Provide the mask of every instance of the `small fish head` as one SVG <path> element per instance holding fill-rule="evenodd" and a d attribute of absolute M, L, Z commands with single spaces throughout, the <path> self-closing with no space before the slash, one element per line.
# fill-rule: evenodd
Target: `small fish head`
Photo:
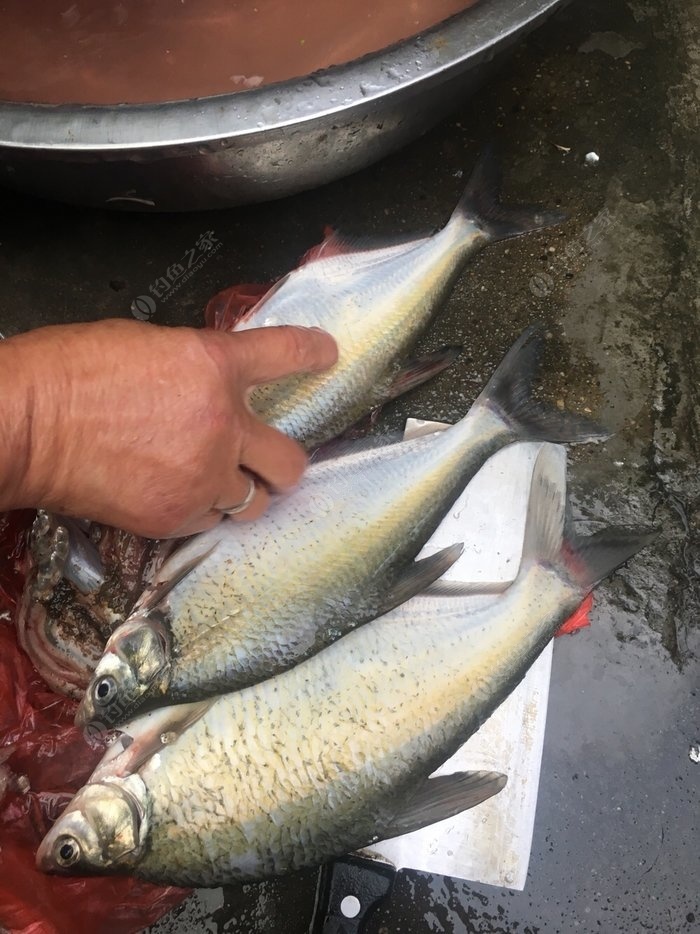
<path fill-rule="evenodd" d="M 127 779 L 98 782 L 84 786 L 75 796 L 40 844 L 36 857 L 37 868 L 44 872 L 68 875 L 89 875 L 129 871 L 141 857 L 148 829 L 146 787 L 138 775 L 131 775 Z"/>
<path fill-rule="evenodd" d="M 76 713 L 75 724 L 94 734 L 101 733 L 124 721 L 139 709 L 148 697 L 161 695 L 168 687 L 170 671 L 170 641 L 165 627 L 160 620 L 142 617 L 128 620 L 110 638 Z"/>

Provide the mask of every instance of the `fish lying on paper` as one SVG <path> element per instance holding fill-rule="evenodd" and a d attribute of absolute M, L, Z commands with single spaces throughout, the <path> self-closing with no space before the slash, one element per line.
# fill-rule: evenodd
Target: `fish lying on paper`
<path fill-rule="evenodd" d="M 513 346 L 465 418 L 441 433 L 322 461 L 311 466 L 294 495 L 278 500 L 258 522 L 241 525 L 225 524 L 193 538 L 163 566 L 152 591 L 158 597 L 171 578 L 175 585 L 159 605 L 148 592 L 131 617 L 112 634 L 78 710 L 76 723 L 103 729 L 123 721 L 144 706 L 192 700 L 251 684 L 287 669 L 359 625 L 392 609 L 439 578 L 460 553 L 452 547 L 417 562 L 413 560 L 474 474 L 499 449 L 518 440 L 583 441 L 606 437 L 599 427 L 584 418 L 550 409 L 531 398 L 530 385 L 541 348 L 541 336 L 529 328 Z"/>
<path fill-rule="evenodd" d="M 468 773 L 428 778 L 509 695 L 557 629 L 596 584 L 650 541 L 652 534 L 608 529 L 582 541 L 565 524 L 566 505 L 557 452 L 545 444 L 537 458 L 532 481 L 521 566 L 515 582 L 484 609 L 465 614 L 462 599 L 418 597 L 352 633 L 291 670 L 246 689 L 209 701 L 160 709 L 124 727 L 126 740 L 116 744 L 43 840 L 36 861 L 44 871 L 74 874 L 128 872 L 153 881 L 210 886 L 240 880 L 253 880 L 314 865 L 388 837 L 399 835 L 456 814 L 503 787 L 503 776 Z"/>

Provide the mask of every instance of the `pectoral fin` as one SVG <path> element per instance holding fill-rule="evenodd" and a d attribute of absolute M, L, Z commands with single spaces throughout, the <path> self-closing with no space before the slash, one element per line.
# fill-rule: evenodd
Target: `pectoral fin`
<path fill-rule="evenodd" d="M 458 560 L 463 550 L 463 545 L 459 543 L 445 548 L 432 555 L 413 562 L 401 575 L 384 595 L 377 615 L 382 615 L 402 604 L 414 596 L 422 592 L 436 581 Z"/>
<path fill-rule="evenodd" d="M 138 615 L 149 616 L 165 599 L 169 594 L 183 579 L 212 553 L 218 542 L 204 548 L 197 553 L 191 554 L 184 562 L 178 559 L 179 552 L 175 552 L 161 569 L 155 581 L 144 590 L 131 611 L 130 617 Z M 188 550 L 192 551 L 191 543 L 188 543 Z"/>
<path fill-rule="evenodd" d="M 149 759 L 166 745 L 170 745 L 190 726 L 201 718 L 218 698 L 211 698 L 203 701 L 159 708 L 138 717 L 134 720 L 119 727 L 119 735 L 115 742 L 109 747 L 90 778 L 90 782 L 100 781 L 107 777 L 124 777 L 135 772 Z"/>
<path fill-rule="evenodd" d="M 507 776 L 501 773 L 486 771 L 469 771 L 431 778 L 424 782 L 411 797 L 406 805 L 395 817 L 390 826 L 381 831 L 383 838 L 387 839 L 409 833 L 454 816 L 479 804 L 501 791 L 507 783 Z"/>
<path fill-rule="evenodd" d="M 227 288 L 213 296 L 206 305 L 204 316 L 206 327 L 227 332 L 235 330 L 236 326 L 245 321 L 263 298 L 267 297 L 274 285 L 270 283 L 266 284 L 249 283 L 240 284 Z"/>

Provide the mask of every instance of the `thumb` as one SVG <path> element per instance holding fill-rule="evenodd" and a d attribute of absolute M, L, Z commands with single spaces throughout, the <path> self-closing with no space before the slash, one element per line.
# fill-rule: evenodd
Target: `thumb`
<path fill-rule="evenodd" d="M 273 381 L 291 374 L 322 371 L 331 368 L 338 360 L 338 349 L 335 340 L 331 335 L 320 329 L 295 326 L 278 326 L 252 329 L 234 333 L 228 336 L 228 340 L 235 340 L 240 374 L 250 386 Z"/>

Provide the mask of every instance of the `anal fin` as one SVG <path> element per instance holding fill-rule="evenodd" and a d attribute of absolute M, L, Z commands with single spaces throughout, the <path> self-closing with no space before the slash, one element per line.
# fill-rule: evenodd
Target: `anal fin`
<path fill-rule="evenodd" d="M 390 826 L 381 831 L 383 838 L 387 839 L 409 833 L 454 816 L 479 804 L 501 791 L 507 783 L 507 776 L 501 773 L 488 771 L 468 771 L 430 778 L 423 783 L 394 818 Z"/>
<path fill-rule="evenodd" d="M 559 629 L 554 636 L 560 636 L 573 633 L 583 628 L 590 626 L 591 624 L 589 615 L 593 606 L 593 596 L 590 592 L 581 604 Z"/>
<path fill-rule="evenodd" d="M 430 353 L 412 358 L 404 363 L 385 384 L 376 387 L 371 401 L 372 409 L 351 426 L 340 436 L 339 440 L 349 440 L 361 438 L 373 429 L 379 418 L 383 405 L 420 386 L 451 366 L 463 349 L 460 345 L 449 345 Z"/>

